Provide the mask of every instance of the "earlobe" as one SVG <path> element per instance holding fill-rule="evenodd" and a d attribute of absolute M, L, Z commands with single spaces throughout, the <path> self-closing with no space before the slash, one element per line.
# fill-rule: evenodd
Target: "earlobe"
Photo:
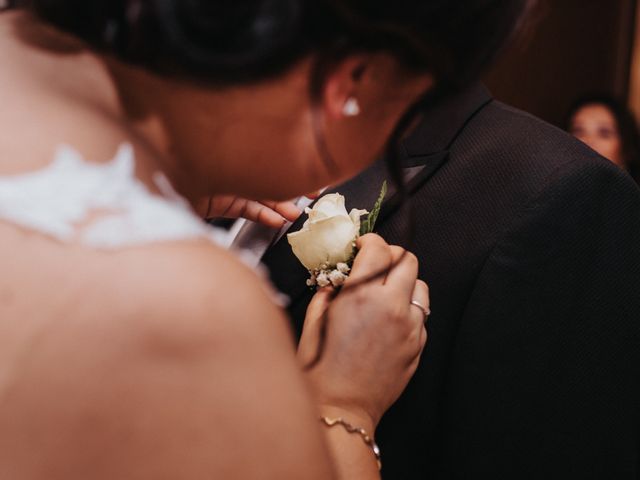
<path fill-rule="evenodd" d="M 367 66 L 367 57 L 363 55 L 357 55 L 349 58 L 341 62 L 326 78 L 323 97 L 325 112 L 329 117 L 336 120 L 358 116 L 361 112 L 361 104 L 356 94 L 359 90 L 359 85 L 364 72 Z"/>

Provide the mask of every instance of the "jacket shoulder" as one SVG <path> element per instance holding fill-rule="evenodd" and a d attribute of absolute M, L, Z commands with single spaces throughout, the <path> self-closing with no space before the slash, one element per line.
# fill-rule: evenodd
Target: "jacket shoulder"
<path fill-rule="evenodd" d="M 469 130 L 477 130 L 485 137 L 501 143 L 504 149 L 520 157 L 534 161 L 538 168 L 545 167 L 554 168 L 577 159 L 592 163 L 603 163 L 608 161 L 603 157 L 565 131 L 538 118 L 533 115 L 510 106 L 498 101 L 492 101 L 481 111 L 471 124 Z"/>
<path fill-rule="evenodd" d="M 472 173 L 479 182 L 483 179 L 501 183 L 504 188 L 522 198 L 530 195 L 534 195 L 550 181 L 558 180 L 559 176 L 581 175 L 588 171 L 599 171 L 608 172 L 615 177 L 627 175 L 609 161 L 566 132 L 530 114 L 494 100 L 490 102 L 472 118 L 454 141 L 450 150 L 450 158 L 458 167 Z"/>

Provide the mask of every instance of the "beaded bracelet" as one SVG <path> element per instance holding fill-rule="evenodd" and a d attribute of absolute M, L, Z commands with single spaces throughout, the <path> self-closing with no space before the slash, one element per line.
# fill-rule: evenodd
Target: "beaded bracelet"
<path fill-rule="evenodd" d="M 347 432 L 351 434 L 355 433 L 360 435 L 366 445 L 373 451 L 379 469 L 380 471 L 382 466 L 381 459 L 381 453 L 379 447 L 371 436 L 362 428 L 356 427 L 351 424 L 342 418 L 338 418 L 320 417 L 320 420 L 328 427 L 332 427 L 340 424 Z"/>

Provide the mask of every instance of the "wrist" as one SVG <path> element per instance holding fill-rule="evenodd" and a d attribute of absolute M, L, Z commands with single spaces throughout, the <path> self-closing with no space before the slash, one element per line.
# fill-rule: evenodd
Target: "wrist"
<path fill-rule="evenodd" d="M 361 439 L 363 446 L 366 446 L 372 453 L 377 465 L 378 471 L 382 469 L 381 454 L 380 449 L 375 441 L 372 430 L 368 430 L 361 425 L 353 424 L 342 416 L 338 417 L 321 416 L 320 421 L 329 429 L 333 431 L 342 431 L 351 436 L 357 436 Z M 337 430 L 333 430 L 335 426 Z M 343 450 L 342 446 L 339 450 Z"/>

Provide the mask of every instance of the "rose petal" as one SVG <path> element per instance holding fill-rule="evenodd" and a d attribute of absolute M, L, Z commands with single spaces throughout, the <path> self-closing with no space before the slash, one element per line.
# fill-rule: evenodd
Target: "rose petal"
<path fill-rule="evenodd" d="M 319 199 L 314 205 L 309 214 L 309 220 L 314 221 L 335 216 L 348 216 L 345 205 L 345 200 L 343 196 L 337 193 L 328 194 Z"/>
<path fill-rule="evenodd" d="M 348 216 L 336 216 L 311 223 L 301 230 L 287 235 L 288 240 L 296 256 L 308 270 L 320 269 L 323 264 L 334 266 L 338 263 L 349 261 L 353 254 L 353 243 L 359 233 L 357 228 Z"/>
<path fill-rule="evenodd" d="M 366 210 L 358 209 L 353 209 L 349 212 L 349 216 L 356 227 L 358 232 L 360 231 L 361 217 L 364 215 L 370 213 Z"/>

